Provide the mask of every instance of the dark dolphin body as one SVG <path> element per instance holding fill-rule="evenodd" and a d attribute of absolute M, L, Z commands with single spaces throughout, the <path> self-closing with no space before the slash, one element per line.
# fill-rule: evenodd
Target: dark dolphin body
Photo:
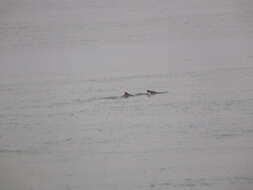
<path fill-rule="evenodd" d="M 162 91 L 160 92 L 151 90 L 147 90 L 147 94 L 152 95 L 161 94 L 168 93 L 168 91 Z"/>
<path fill-rule="evenodd" d="M 151 90 L 147 90 L 147 92 L 145 93 L 141 93 L 131 94 L 127 92 L 123 92 L 125 93 L 121 96 L 115 96 L 105 97 L 102 99 L 113 99 L 111 100 L 118 99 L 127 98 L 131 97 L 142 96 L 149 96 L 159 94 L 169 93 L 166 91 L 164 91 L 160 92 Z"/>
<path fill-rule="evenodd" d="M 127 92 L 124 92 L 124 95 L 120 97 L 125 98 L 126 98 L 134 96 L 134 95 L 131 94 Z"/>
<path fill-rule="evenodd" d="M 102 99 L 116 99 L 127 98 L 135 96 L 127 92 L 123 92 L 125 93 L 121 96 L 115 96 L 105 97 Z"/>

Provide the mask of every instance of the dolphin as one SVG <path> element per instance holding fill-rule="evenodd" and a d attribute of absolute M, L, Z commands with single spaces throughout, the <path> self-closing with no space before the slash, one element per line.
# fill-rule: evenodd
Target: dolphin
<path fill-rule="evenodd" d="M 105 97 L 102 99 L 117 99 L 126 98 L 140 96 L 146 96 L 144 95 L 149 96 L 159 94 L 169 93 L 167 92 L 169 91 L 160 91 L 146 90 L 146 92 L 142 93 L 131 94 L 125 91 L 123 95 L 121 96 L 115 96 Z"/>
<path fill-rule="evenodd" d="M 168 93 L 168 91 L 161 91 L 161 92 L 150 90 L 146 90 L 146 91 L 148 95 L 152 95 L 161 94 Z"/>
<path fill-rule="evenodd" d="M 134 96 L 134 95 L 131 94 L 127 92 L 124 92 L 124 95 L 120 96 L 123 98 L 126 98 Z"/>
<path fill-rule="evenodd" d="M 112 96 L 102 98 L 104 99 L 113 99 L 111 100 L 115 99 L 118 99 L 131 97 L 135 96 L 127 92 L 123 92 L 125 93 L 121 96 Z"/>

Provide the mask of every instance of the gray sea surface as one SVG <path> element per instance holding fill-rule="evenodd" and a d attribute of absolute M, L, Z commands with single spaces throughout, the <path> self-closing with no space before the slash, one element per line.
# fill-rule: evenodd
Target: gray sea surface
<path fill-rule="evenodd" d="M 6 177 L 3 171 L 10 172 L 11 181 L 15 175 L 27 189 L 198 189 L 251 189 L 253 185 L 252 165 L 253 149 L 253 87 L 251 83 L 253 79 L 253 68 L 243 68 L 239 69 L 225 69 L 202 72 L 172 73 L 160 75 L 134 76 L 83 80 L 75 75 L 55 75 L 44 77 L 36 75 L 33 80 L 26 76 L 19 76 L 10 80 L 1 81 L 0 88 L 0 124 L 1 128 L 0 145 L 1 176 Z M 130 92 L 143 92 L 147 89 L 168 90 L 168 94 L 160 94 L 152 96 L 143 96 L 115 99 L 103 99 L 104 97 L 122 95 L 122 89 L 126 89 Z M 22 174 L 17 174 L 16 170 Z"/>
<path fill-rule="evenodd" d="M 253 190 L 253 20 L 253 1 L 247 0 L 107 0 L 100 1 L 95 0 L 0 0 L 0 190 L 168 190 Z M 144 94 L 146 90 L 167 91 L 167 93 L 148 96 Z M 122 99 L 124 91 L 140 95 Z"/>

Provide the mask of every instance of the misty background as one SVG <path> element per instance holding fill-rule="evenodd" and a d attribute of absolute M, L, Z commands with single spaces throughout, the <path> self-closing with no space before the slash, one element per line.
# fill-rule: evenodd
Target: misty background
<path fill-rule="evenodd" d="M 54 0 L 0 0 L 0 73 L 27 72 L 49 72 L 66 73 L 70 72 L 79 73 L 87 77 L 102 76 L 115 76 L 144 74 L 165 73 L 177 71 L 190 71 L 214 69 L 218 68 L 251 67 L 253 58 L 252 51 L 253 24 L 252 20 L 253 4 L 251 0 L 190 0 L 169 1 L 165 0 L 136 0 L 120 1 L 111 0 L 101 1 L 77 0 L 73 1 L 65 0 L 60 1 Z"/>

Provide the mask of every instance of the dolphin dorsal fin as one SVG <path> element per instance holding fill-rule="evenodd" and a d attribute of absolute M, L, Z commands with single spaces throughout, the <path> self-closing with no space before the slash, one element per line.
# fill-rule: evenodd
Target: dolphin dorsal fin
<path fill-rule="evenodd" d="M 158 93 L 156 91 L 148 90 L 146 91 L 149 93 Z"/>

